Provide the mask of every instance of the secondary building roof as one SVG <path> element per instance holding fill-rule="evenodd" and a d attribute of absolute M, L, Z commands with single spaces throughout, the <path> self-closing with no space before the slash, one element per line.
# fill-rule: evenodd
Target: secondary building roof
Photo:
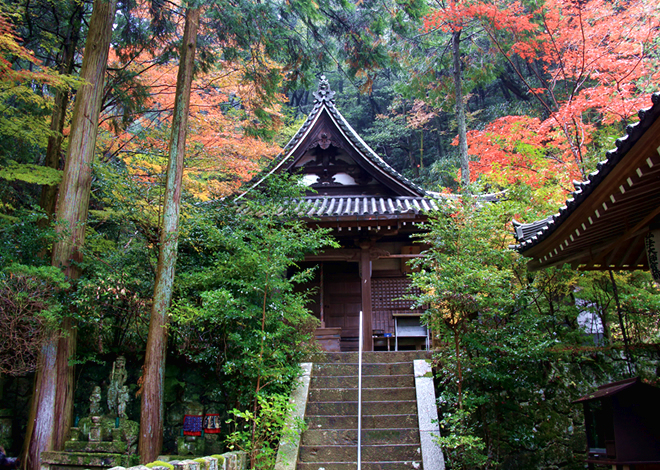
<path fill-rule="evenodd" d="M 639 112 L 639 123 L 628 126 L 626 135 L 616 141 L 616 149 L 607 153 L 607 160 L 600 162 L 586 182 L 575 182 L 576 189 L 556 215 L 528 224 L 522 224 L 514 221 L 515 233 L 518 243 L 515 248 L 525 256 L 532 258 L 529 265 L 532 270 L 571 262 L 572 267 L 587 270 L 621 270 L 648 269 L 649 265 L 646 254 L 645 239 L 649 231 L 660 227 L 658 216 L 660 210 L 660 94 L 653 94 L 651 108 Z"/>

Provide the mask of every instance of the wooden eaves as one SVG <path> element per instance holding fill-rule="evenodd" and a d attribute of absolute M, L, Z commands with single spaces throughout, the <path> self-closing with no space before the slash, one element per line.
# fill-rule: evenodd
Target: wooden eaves
<path fill-rule="evenodd" d="M 545 219 L 528 224 L 514 223 L 518 244 L 515 248 L 525 256 L 531 258 L 528 265 L 531 270 L 570 263 L 573 268 L 584 270 L 624 270 L 649 269 L 645 246 L 645 238 L 649 231 L 660 227 L 660 94 L 653 94 L 651 108 L 639 112 L 640 122 L 628 126 L 626 136 L 617 140 L 616 149 L 608 152 L 606 160 L 598 164 L 598 169 L 589 175 L 588 181 L 575 183 L 576 190 L 559 213 Z"/>

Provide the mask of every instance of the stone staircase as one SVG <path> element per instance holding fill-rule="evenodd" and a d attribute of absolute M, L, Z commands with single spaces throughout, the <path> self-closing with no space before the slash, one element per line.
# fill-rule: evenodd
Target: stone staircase
<path fill-rule="evenodd" d="M 413 360 L 429 358 L 427 352 L 408 351 L 404 352 L 363 352 L 362 391 L 362 470 L 374 470 L 422 469 L 422 463 Z M 300 470 L 355 470 L 357 461 L 358 353 L 327 353 L 315 355 L 305 415 L 308 428 L 302 435 L 296 468 Z"/>

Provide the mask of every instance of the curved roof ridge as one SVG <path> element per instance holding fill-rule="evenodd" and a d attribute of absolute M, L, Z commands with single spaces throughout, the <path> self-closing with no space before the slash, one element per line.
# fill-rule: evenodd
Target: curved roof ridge
<path fill-rule="evenodd" d="M 239 199 L 260 184 L 273 173 L 279 169 L 293 156 L 294 152 L 325 109 L 346 137 L 359 153 L 379 169 L 409 189 L 411 193 L 416 193 L 421 197 L 429 195 L 427 191 L 411 181 L 392 167 L 380 156 L 361 138 L 336 107 L 334 99 L 335 95 L 325 75 L 321 75 L 317 91 L 313 93 L 315 100 L 314 105 L 306 120 L 285 146 L 280 154 L 258 175 L 253 179 L 254 183 L 236 198 Z"/>

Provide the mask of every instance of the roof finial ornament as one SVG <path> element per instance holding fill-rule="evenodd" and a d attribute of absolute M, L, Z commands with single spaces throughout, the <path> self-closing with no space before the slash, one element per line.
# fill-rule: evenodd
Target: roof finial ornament
<path fill-rule="evenodd" d="M 322 101 L 330 102 L 334 104 L 334 98 L 335 92 L 330 89 L 329 83 L 325 75 L 320 76 L 319 86 L 317 91 L 313 93 L 316 102 L 324 102 Z"/>

